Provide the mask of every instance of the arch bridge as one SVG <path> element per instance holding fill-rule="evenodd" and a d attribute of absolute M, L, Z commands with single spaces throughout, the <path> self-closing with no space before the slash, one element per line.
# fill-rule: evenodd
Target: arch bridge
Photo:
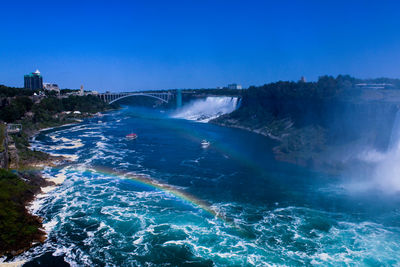
<path fill-rule="evenodd" d="M 157 92 L 152 93 L 148 92 L 132 92 L 130 93 L 102 93 L 98 95 L 100 99 L 109 104 L 111 104 L 119 100 L 130 97 L 135 96 L 141 96 L 150 97 L 161 101 L 165 103 L 168 103 L 173 97 L 175 95 L 169 92 L 161 92 L 157 93 Z"/>

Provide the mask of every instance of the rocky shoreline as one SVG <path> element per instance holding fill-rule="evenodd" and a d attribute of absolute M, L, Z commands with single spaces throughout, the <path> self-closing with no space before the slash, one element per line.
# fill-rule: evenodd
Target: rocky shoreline
<path fill-rule="evenodd" d="M 251 132 L 268 137 L 276 141 L 282 141 L 282 138 L 278 136 L 272 134 L 267 128 L 267 127 L 256 128 L 256 129 L 246 126 L 239 124 L 239 122 L 234 120 L 231 120 L 227 122 L 224 122 L 216 120 L 211 120 L 210 123 L 225 127 L 235 128 L 245 130 Z"/>
<path fill-rule="evenodd" d="M 40 175 L 39 171 L 20 171 L 22 172 L 17 172 L 17 176 L 23 180 L 28 187 L 22 194 L 18 201 L 20 205 L 23 210 L 23 215 L 25 218 L 25 224 L 29 224 L 31 226 L 35 227 L 39 230 L 30 236 L 25 236 L 25 238 L 20 239 L 16 244 L 3 251 L 0 251 L 0 256 L 13 257 L 20 254 L 34 246 L 42 243 L 46 240 L 47 236 L 42 224 L 43 219 L 36 215 L 30 213 L 28 209 L 32 202 L 38 194 L 42 193 L 41 188 L 54 185 L 54 182 L 48 181 Z"/>
<path fill-rule="evenodd" d="M 50 127 L 39 128 L 36 124 L 35 128 L 25 129 L 23 136 L 26 142 L 22 142 L 23 146 L 19 145 L 16 149 L 17 153 L 24 149 L 24 153 L 29 152 L 29 158 L 23 159 L 19 158 L 19 163 L 11 162 L 10 167 L 16 171 L 12 172 L 28 187 L 20 196 L 13 199 L 19 206 L 20 212 L 25 220 L 25 223 L 37 229 L 36 233 L 7 248 L 0 247 L 0 259 L 4 262 L 0 262 L 0 266 L 4 263 L 16 256 L 45 241 L 48 236 L 43 228 L 42 218 L 30 212 L 30 207 L 39 194 L 45 194 L 51 190 L 43 190 L 47 187 L 51 188 L 59 184 L 44 178 L 41 174 L 42 169 L 49 166 L 51 167 L 63 165 L 71 161 L 63 156 L 55 156 L 39 151 L 31 150 L 30 143 L 35 136 L 41 132 L 52 129 L 74 125 L 83 121 L 78 119 L 74 121 L 68 120 L 56 124 Z M 83 118 L 89 118 L 95 116 L 91 114 Z M 14 138 L 8 137 L 8 141 Z"/>
<path fill-rule="evenodd" d="M 30 207 L 38 195 L 46 193 L 43 189 L 47 187 L 57 186 L 55 182 L 50 181 L 42 176 L 41 173 L 42 169 L 46 166 L 57 166 L 65 163 L 69 160 L 60 156 L 53 156 L 42 152 L 46 159 L 38 160 L 37 158 L 33 158 L 31 162 L 24 162 L 23 167 L 16 169 L 12 172 L 10 172 L 11 175 L 15 175 L 19 181 L 12 182 L 14 184 L 20 181 L 24 182 L 19 187 L 25 187 L 17 196 L 11 196 L 11 199 L 19 214 L 19 220 L 23 220 L 22 225 L 30 227 L 32 234 L 21 237 L 17 236 L 15 241 L 11 244 L 0 246 L 0 257 L 5 257 L 4 262 L 28 250 L 33 247 L 42 243 L 46 240 L 47 235 L 43 227 L 43 219 L 40 217 L 30 212 Z M 41 130 L 33 132 L 33 134 L 38 134 Z M 15 236 L 10 236 L 10 238 L 15 238 Z M 8 214 L 2 214 L 6 216 Z"/>

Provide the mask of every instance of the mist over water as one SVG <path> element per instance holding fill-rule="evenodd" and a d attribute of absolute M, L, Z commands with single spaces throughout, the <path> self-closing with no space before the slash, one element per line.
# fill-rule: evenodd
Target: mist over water
<path fill-rule="evenodd" d="M 181 108 L 176 111 L 172 114 L 172 117 L 198 121 L 203 122 L 207 122 L 221 115 L 229 113 L 233 111 L 237 108 L 238 98 L 234 97 L 220 96 L 222 97 L 207 97 L 203 99 L 194 100 L 186 104 Z"/>
<path fill-rule="evenodd" d="M 397 111 L 396 113 L 387 148 L 386 152 L 379 151 L 370 147 L 365 149 L 358 154 L 357 158 L 362 162 L 367 165 L 361 167 L 357 165 L 351 174 L 345 173 L 345 178 L 344 187 L 351 192 L 358 193 L 379 193 L 391 196 L 400 193 L 400 111 Z"/>
<path fill-rule="evenodd" d="M 374 181 L 384 192 L 393 193 L 400 193 L 400 111 L 397 111 L 391 134 L 387 152 L 382 159 L 378 159 L 377 166 L 374 173 Z"/>

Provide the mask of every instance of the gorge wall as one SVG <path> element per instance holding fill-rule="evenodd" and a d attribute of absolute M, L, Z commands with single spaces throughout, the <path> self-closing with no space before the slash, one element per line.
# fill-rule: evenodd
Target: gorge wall
<path fill-rule="evenodd" d="M 342 165 L 358 159 L 360 154 L 367 149 L 385 152 L 388 148 L 400 102 L 393 98 L 366 98 L 362 93 L 355 96 L 323 97 L 296 97 L 286 96 L 281 98 L 273 97 L 264 97 L 261 103 L 255 98 L 245 96 L 240 107 L 232 113 L 223 115 L 210 122 L 225 126 L 240 128 L 255 132 L 277 140 L 277 144 L 274 150 L 277 159 L 311 167 L 328 167 L 332 169 L 340 169 Z M 400 96 L 400 91 L 396 94 Z"/>
<path fill-rule="evenodd" d="M 5 124 L 1 124 L 0 127 L 0 168 L 8 168 L 9 161 L 8 144 L 8 139 L 7 128 Z"/>

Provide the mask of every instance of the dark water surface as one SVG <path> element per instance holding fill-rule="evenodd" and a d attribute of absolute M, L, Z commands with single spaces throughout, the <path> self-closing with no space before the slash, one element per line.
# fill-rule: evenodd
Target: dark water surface
<path fill-rule="evenodd" d="M 163 112 L 126 108 L 76 125 L 42 132 L 33 143 L 34 147 L 50 153 L 71 155 L 74 160 L 73 164 L 59 168 L 46 168 L 45 174 L 65 182 L 35 202 L 34 211 L 43 218 L 49 237 L 45 244 L 36 247 L 17 258 L 30 261 L 27 265 L 60 265 L 64 261 L 74 265 L 105 266 L 236 266 L 297 265 L 394 265 L 400 263 L 400 233 L 398 199 L 367 195 L 351 196 L 341 188 L 339 179 L 289 164 L 275 161 L 271 149 L 277 144 L 267 138 L 240 130 L 221 127 L 210 124 L 168 118 Z M 184 199 L 169 192 L 115 175 L 114 171 L 147 177 L 158 183 L 167 184 L 186 193 L 190 198 Z M 126 140 L 125 135 L 131 132 L 138 133 L 138 140 Z M 200 145 L 202 139 L 210 140 L 211 144 L 206 150 Z M 212 215 L 211 211 L 218 213 L 218 217 Z M 199 206 L 199 201 L 208 205 Z"/>

